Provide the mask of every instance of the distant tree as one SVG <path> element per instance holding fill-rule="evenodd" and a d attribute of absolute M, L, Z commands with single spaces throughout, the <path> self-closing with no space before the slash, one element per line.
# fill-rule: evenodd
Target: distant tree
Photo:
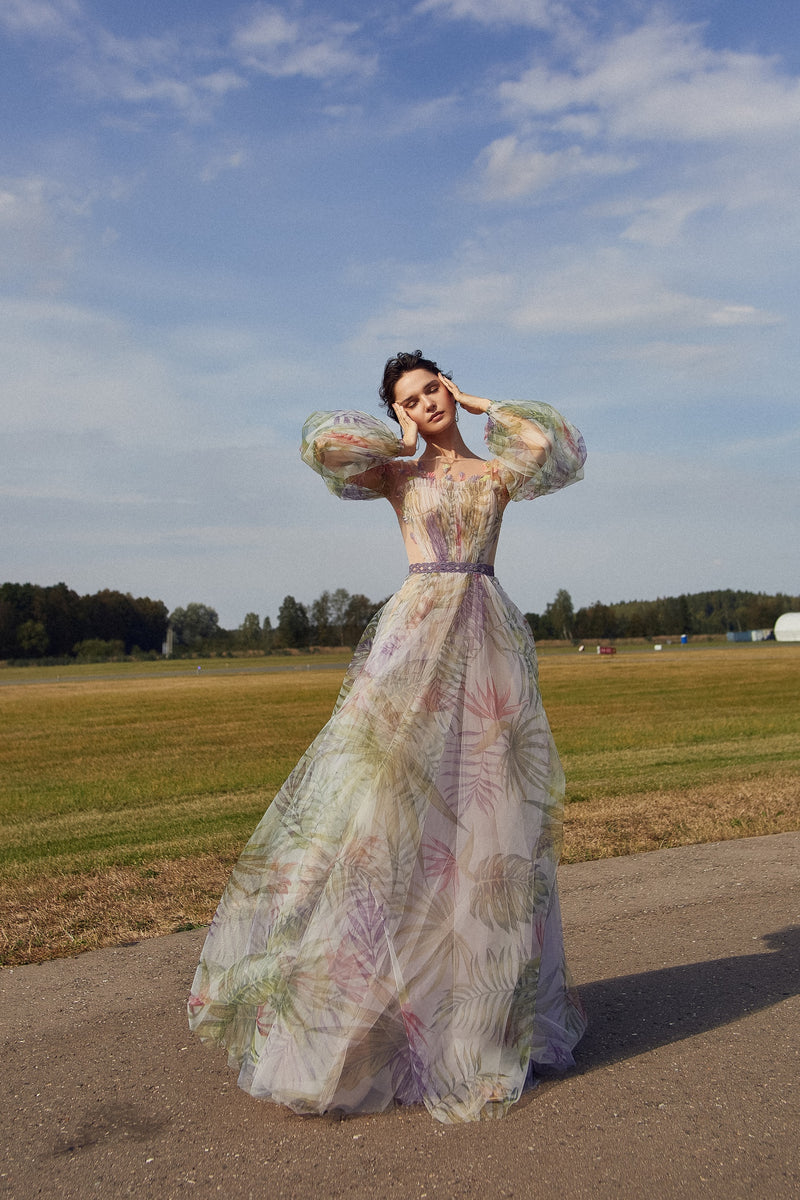
<path fill-rule="evenodd" d="M 135 598 L 130 594 L 108 589 L 104 589 L 96 593 L 82 597 L 80 603 L 83 618 L 81 639 L 72 638 L 74 642 L 88 638 L 113 641 L 122 640 L 126 654 L 136 647 L 143 651 L 160 650 L 167 628 L 167 607 L 160 601 L 153 601 L 149 597 Z"/>
<path fill-rule="evenodd" d="M 573 635 L 573 629 L 574 613 L 572 599 L 567 589 L 559 589 L 554 600 L 548 604 L 544 615 L 555 632 L 555 636 L 561 639 L 570 640 Z"/>
<path fill-rule="evenodd" d="M 131 622 L 125 636 L 126 651 L 130 651 L 135 645 L 144 651 L 154 650 L 160 652 L 166 633 L 168 621 L 168 608 L 161 600 L 154 600 L 149 597 L 130 597 L 132 604 Z"/>
<path fill-rule="evenodd" d="M 344 618 L 344 628 L 348 644 L 355 645 L 363 633 L 375 610 L 375 605 L 363 593 L 350 596 Z"/>
<path fill-rule="evenodd" d="M 306 608 L 291 595 L 287 595 L 281 605 L 278 616 L 277 637 L 274 642 L 285 648 L 298 648 L 308 644 L 310 624 Z"/>
<path fill-rule="evenodd" d="M 135 614 L 131 597 L 115 590 L 105 589 L 94 594 L 83 597 L 82 604 L 84 615 L 85 636 L 91 639 L 105 641 L 121 639 L 125 640 L 126 633 L 134 622 Z"/>
<path fill-rule="evenodd" d="M 39 611 L 46 627 L 48 638 L 48 654 L 56 656 L 63 656 L 70 653 L 75 642 L 80 638 L 89 635 L 86 629 L 81 597 L 64 583 L 60 583 L 40 589 Z"/>
<path fill-rule="evenodd" d="M 48 648 L 49 639 L 43 621 L 28 620 L 19 625 L 17 629 L 17 643 L 25 656 L 38 657 L 44 655 Z"/>
<path fill-rule="evenodd" d="M 624 636 L 635 638 L 640 638 L 648 636 L 648 630 L 645 616 L 642 610 L 642 605 L 631 609 L 624 627 Z"/>
<path fill-rule="evenodd" d="M 577 637 L 590 638 L 609 639 L 619 636 L 619 623 L 612 608 L 597 601 L 593 605 L 579 609 L 574 618 L 574 626 Z"/>
<path fill-rule="evenodd" d="M 545 636 L 542 631 L 542 618 L 541 614 L 530 612 L 525 614 L 525 618 L 529 625 L 535 639 L 538 640 Z"/>
<path fill-rule="evenodd" d="M 243 647 L 247 649 L 252 649 L 261 648 L 262 642 L 262 630 L 259 615 L 255 613 L 247 613 L 239 628 L 240 640 Z"/>
<path fill-rule="evenodd" d="M 216 610 L 203 604 L 194 602 L 183 608 L 176 608 L 170 616 L 169 620 L 178 643 L 190 647 L 197 647 L 201 642 L 218 636 L 221 632 Z"/>
<path fill-rule="evenodd" d="M 345 645 L 345 628 L 348 607 L 350 600 L 350 595 L 346 589 L 338 588 L 330 595 L 330 622 L 336 630 L 339 645 Z"/>
<path fill-rule="evenodd" d="M 269 652 L 272 648 L 274 632 L 272 628 L 271 620 L 269 616 L 265 616 L 262 628 L 262 644 L 265 651 Z"/>
<path fill-rule="evenodd" d="M 330 591 L 325 590 L 312 604 L 310 610 L 311 635 L 313 642 L 319 645 L 329 645 L 334 641 L 336 636 L 332 621 L 332 603 Z"/>

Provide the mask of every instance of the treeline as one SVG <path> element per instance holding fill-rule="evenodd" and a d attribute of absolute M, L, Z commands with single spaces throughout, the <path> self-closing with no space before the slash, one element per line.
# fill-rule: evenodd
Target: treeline
<path fill-rule="evenodd" d="M 130 656 L 158 657 L 165 642 L 174 656 L 278 653 L 312 647 L 353 647 L 374 613 L 383 603 L 341 588 L 324 592 L 308 605 L 287 594 L 280 607 L 276 625 L 251 611 L 236 630 L 221 629 L 216 610 L 202 603 L 191 603 L 170 613 L 163 602 L 107 589 L 82 597 L 62 583 L 51 586 L 7 583 L 0 585 L 0 660 L 21 661 L 71 658 L 86 661 Z M 561 588 L 542 613 L 526 614 L 537 640 L 575 640 L 723 634 L 732 631 L 772 628 L 782 612 L 800 610 L 800 596 L 725 590 L 610 604 L 598 602 L 575 610 L 569 592 Z"/>
<path fill-rule="evenodd" d="M 80 596 L 63 582 L 49 587 L 30 584 L 5 583 L 0 586 L 0 658 L 12 660 L 73 657 L 86 659 L 107 656 L 110 647 L 115 653 L 154 655 L 160 653 L 167 628 L 168 610 L 162 602 L 106 589 L 91 595 Z"/>
<path fill-rule="evenodd" d="M 359 639 L 370 619 L 385 601 L 373 601 L 362 594 L 351 594 L 344 588 L 326 591 L 310 604 L 304 604 L 291 595 L 285 597 L 280 607 L 276 626 L 267 615 L 262 621 L 256 612 L 248 613 L 239 627 L 233 631 L 220 628 L 216 610 L 196 602 L 177 609 L 168 617 L 171 636 L 170 652 L 176 656 L 200 654 L 269 653 L 319 647 L 353 646 Z"/>
<path fill-rule="evenodd" d="M 780 593 L 772 595 L 727 589 L 660 598 L 652 601 L 630 601 L 608 604 L 600 602 L 574 610 L 569 592 L 562 588 L 542 614 L 532 613 L 525 614 L 537 639 L 579 640 L 584 639 L 651 638 L 667 635 L 709 635 L 754 629 L 771 629 L 782 612 L 800 610 L 800 597 Z"/>
<path fill-rule="evenodd" d="M 370 619 L 385 601 L 373 601 L 362 594 L 350 594 L 346 589 L 340 588 L 331 592 L 326 590 L 310 604 L 306 605 L 291 595 L 287 595 L 280 606 L 276 627 L 272 626 L 269 616 L 261 624 L 257 613 L 248 613 L 238 631 L 228 635 L 235 643 L 238 649 L 260 649 L 266 652 L 273 652 L 314 647 L 352 647 L 359 639 Z"/>
<path fill-rule="evenodd" d="M 110 590 L 82 596 L 62 583 L 51 586 L 5 583 L 0 586 L 0 660 L 16 662 L 71 659 L 93 661 L 127 657 L 159 657 L 165 644 L 172 655 L 181 656 L 279 652 L 303 648 L 354 645 L 382 601 L 374 602 L 362 594 L 351 594 L 344 588 L 324 592 L 308 606 L 287 595 L 282 603 L 275 628 L 267 615 L 262 622 L 257 613 L 248 613 L 237 630 L 222 629 L 216 609 L 196 601 L 169 613 L 165 603 Z"/>

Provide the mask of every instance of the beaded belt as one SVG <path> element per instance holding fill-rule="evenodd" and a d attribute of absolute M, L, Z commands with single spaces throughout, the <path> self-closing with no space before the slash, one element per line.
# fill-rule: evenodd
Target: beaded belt
<path fill-rule="evenodd" d="M 494 567 L 486 563 L 460 562 L 423 562 L 409 564 L 409 574 L 448 573 L 455 573 L 478 574 L 489 576 L 494 576 Z"/>

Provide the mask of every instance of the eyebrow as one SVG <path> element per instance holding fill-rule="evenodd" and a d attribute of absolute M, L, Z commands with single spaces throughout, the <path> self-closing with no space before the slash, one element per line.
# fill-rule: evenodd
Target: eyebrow
<path fill-rule="evenodd" d="M 423 394 L 434 385 L 438 385 L 439 381 L 438 380 L 431 380 L 422 388 L 421 392 L 415 393 L 398 402 L 403 406 L 415 401 Z"/>

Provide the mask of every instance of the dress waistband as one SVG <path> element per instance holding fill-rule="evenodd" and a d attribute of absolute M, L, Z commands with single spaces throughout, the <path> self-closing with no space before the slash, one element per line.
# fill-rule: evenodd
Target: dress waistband
<path fill-rule="evenodd" d="M 423 562 L 409 564 L 409 574 L 448 573 L 478 574 L 494 577 L 494 567 L 488 563 L 436 561 L 438 562 Z"/>

